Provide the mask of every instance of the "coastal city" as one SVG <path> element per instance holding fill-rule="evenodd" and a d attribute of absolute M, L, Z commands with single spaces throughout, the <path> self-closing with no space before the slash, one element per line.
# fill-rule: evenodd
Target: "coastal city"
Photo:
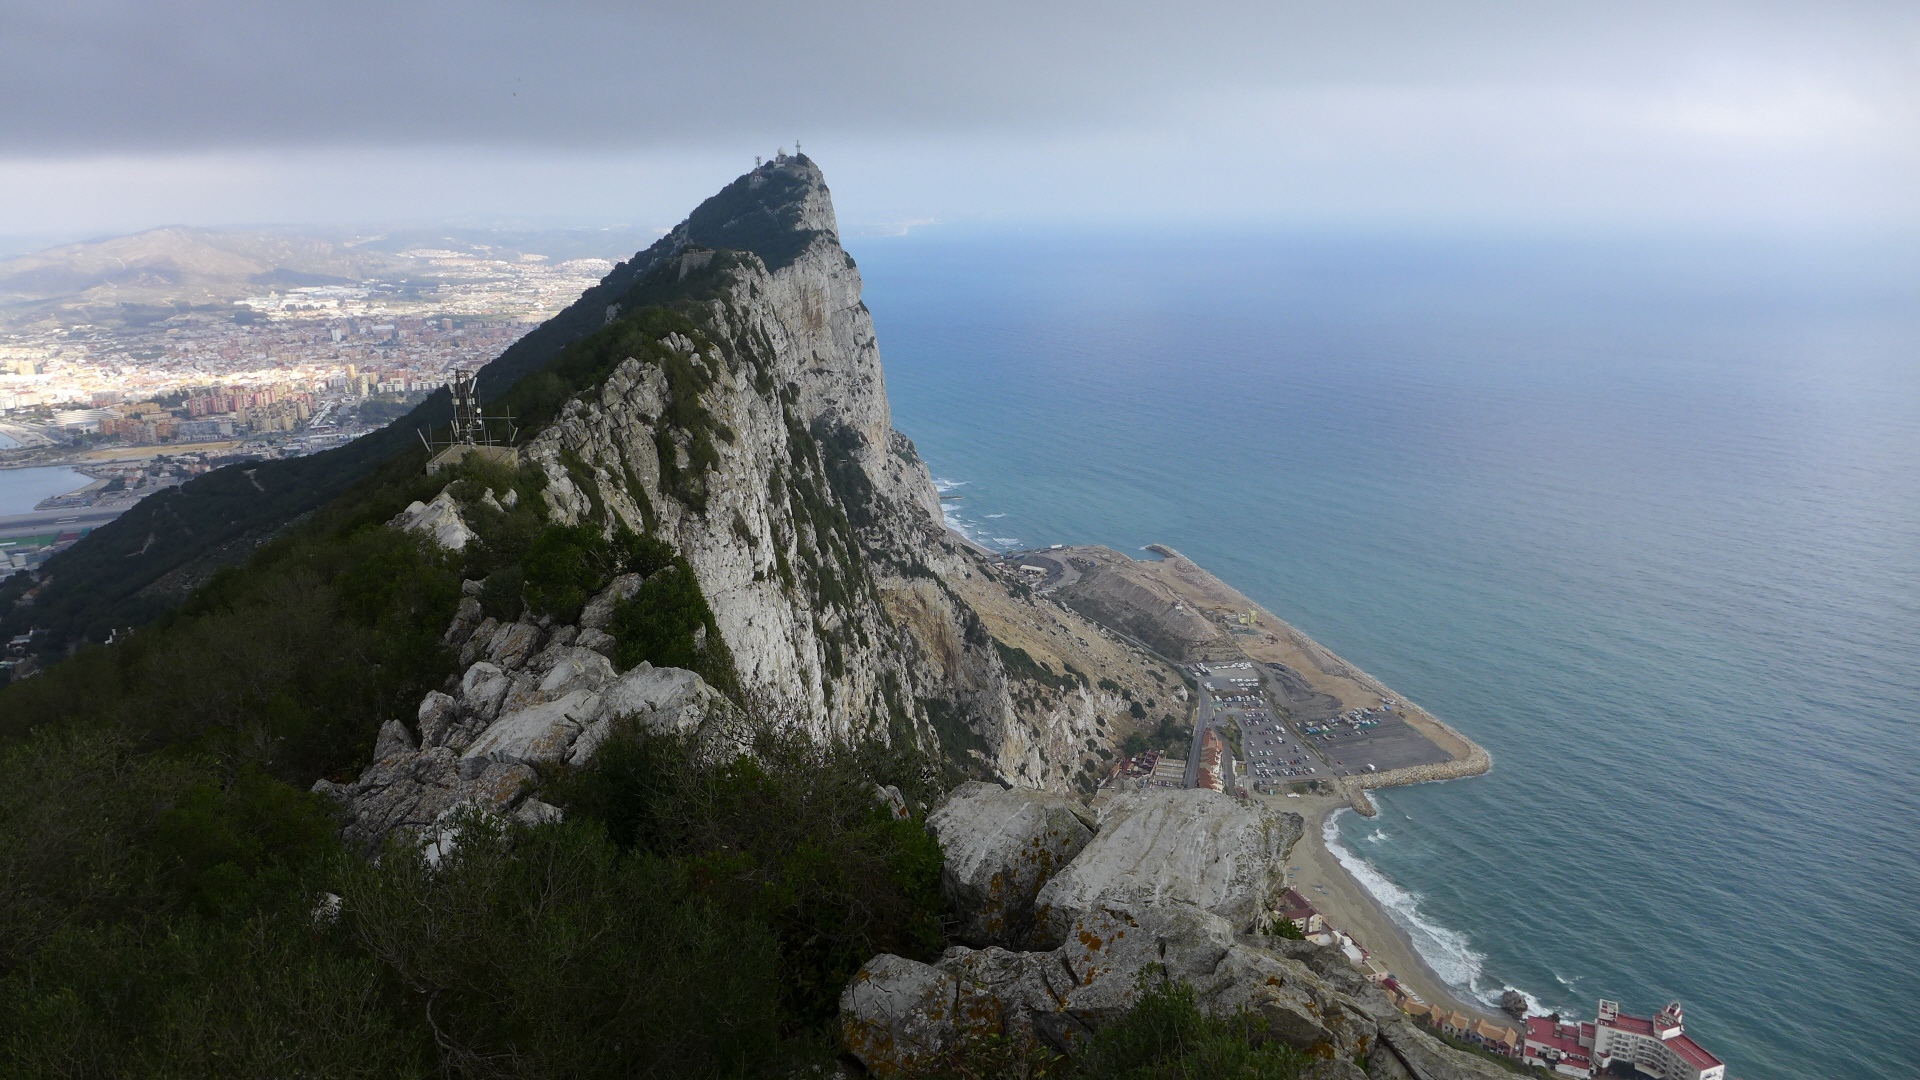
<path fill-rule="evenodd" d="M 478 369 L 610 270 L 609 260 L 586 257 L 554 263 L 540 255 L 494 258 L 489 251 L 414 248 L 386 259 L 388 278 L 245 292 L 223 305 L 194 305 L 147 321 L 75 322 L 43 307 L 17 316 L 0 336 L 0 469 L 68 478 L 71 488 L 0 509 L 0 577 L 37 566 L 144 497 L 233 462 L 302 456 L 347 442 L 403 414 L 460 369 Z"/>

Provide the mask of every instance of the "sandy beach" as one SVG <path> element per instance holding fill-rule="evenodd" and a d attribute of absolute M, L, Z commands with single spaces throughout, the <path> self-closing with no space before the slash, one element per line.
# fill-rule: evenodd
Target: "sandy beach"
<path fill-rule="evenodd" d="M 1288 882 L 1335 926 L 1353 936 L 1369 953 L 1384 964 L 1399 982 L 1430 1004 L 1451 1008 L 1473 1017 L 1485 1018 L 1497 1026 L 1520 1026 L 1511 1016 L 1460 998 L 1419 955 L 1409 939 L 1365 889 L 1345 869 L 1327 848 L 1321 832 L 1329 815 L 1350 805 L 1343 797 L 1308 794 L 1295 799 L 1280 795 L 1255 797 L 1277 810 L 1301 814 L 1305 821 L 1304 833 L 1288 860 Z"/>
<path fill-rule="evenodd" d="M 1158 560 L 1139 560 L 1105 547 L 1078 547 L 1042 552 L 1060 567 L 1058 592 L 1077 608 L 1130 634 L 1142 635 L 1182 663 L 1201 659 L 1215 665 L 1245 660 L 1283 666 L 1318 697 L 1315 715 L 1372 708 L 1394 700 L 1394 713 L 1440 754 L 1406 767 L 1329 776 L 1337 762 L 1323 753 L 1318 786 L 1337 785 L 1337 792 L 1252 795 L 1278 811 L 1298 813 L 1305 819 L 1304 832 L 1288 860 L 1288 882 L 1337 928 L 1351 935 L 1406 988 L 1428 1003 L 1507 1027 L 1519 1026 L 1510 1016 L 1482 1004 L 1465 1001 L 1433 971 L 1388 913 L 1326 848 L 1322 830 L 1329 816 L 1341 808 L 1375 812 L 1364 789 L 1443 780 L 1486 772 L 1492 761 L 1484 749 L 1168 546 L 1153 545 Z"/>

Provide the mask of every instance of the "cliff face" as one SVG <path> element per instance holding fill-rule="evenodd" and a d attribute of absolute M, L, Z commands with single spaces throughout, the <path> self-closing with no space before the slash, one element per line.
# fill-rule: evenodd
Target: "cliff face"
<path fill-rule="evenodd" d="M 596 384 L 570 398 L 522 452 L 547 474 L 546 496 L 553 520 L 655 531 L 683 552 L 700 580 L 748 698 L 794 716 L 821 737 L 910 738 L 1024 786 L 1064 788 L 1095 766 L 1134 725 L 1130 700 L 1168 696 L 1169 672 L 1151 676 L 1152 662 L 1102 639 L 1111 657 L 1072 647 L 1035 654 L 1008 648 L 1024 624 L 1053 624 L 1056 639 L 1092 642 L 1102 634 L 1078 616 L 1029 595 L 944 527 L 932 480 L 908 439 L 894 430 L 874 331 L 854 262 L 840 246 L 828 188 L 811 160 L 792 156 L 762 165 L 710 200 L 658 244 L 615 273 L 635 282 L 625 295 L 582 298 L 603 307 L 606 329 L 633 351 Z M 690 322 L 665 331 L 644 312 L 663 303 Z M 627 324 L 646 328 L 637 346 Z"/>

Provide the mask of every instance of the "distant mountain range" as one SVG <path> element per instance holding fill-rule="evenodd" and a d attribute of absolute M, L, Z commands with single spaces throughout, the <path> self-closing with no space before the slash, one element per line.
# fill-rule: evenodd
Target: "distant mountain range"
<path fill-rule="evenodd" d="M 452 250 L 512 261 L 531 253 L 558 259 L 584 257 L 621 258 L 657 239 L 657 231 L 626 226 L 567 230 L 412 229 L 377 231 L 216 230 L 186 226 L 168 226 L 130 235 L 67 244 L 0 261 L 0 322 L 11 325 L 140 322 L 171 310 L 229 304 L 240 297 L 266 289 L 406 279 L 419 263 L 403 253 L 419 249 Z"/>

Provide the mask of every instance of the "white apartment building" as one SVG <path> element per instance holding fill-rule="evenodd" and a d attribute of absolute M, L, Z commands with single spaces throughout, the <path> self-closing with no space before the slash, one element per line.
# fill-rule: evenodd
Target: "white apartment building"
<path fill-rule="evenodd" d="M 1614 1060 L 1630 1062 L 1640 1073 L 1665 1080 L 1724 1080 L 1725 1065 L 1684 1034 L 1682 1008 L 1679 1002 L 1673 1002 L 1651 1019 L 1622 1015 L 1616 1002 L 1602 999 L 1599 1003 L 1598 1019 L 1593 1029 L 1593 1064 L 1600 1070 L 1606 1070 Z"/>

